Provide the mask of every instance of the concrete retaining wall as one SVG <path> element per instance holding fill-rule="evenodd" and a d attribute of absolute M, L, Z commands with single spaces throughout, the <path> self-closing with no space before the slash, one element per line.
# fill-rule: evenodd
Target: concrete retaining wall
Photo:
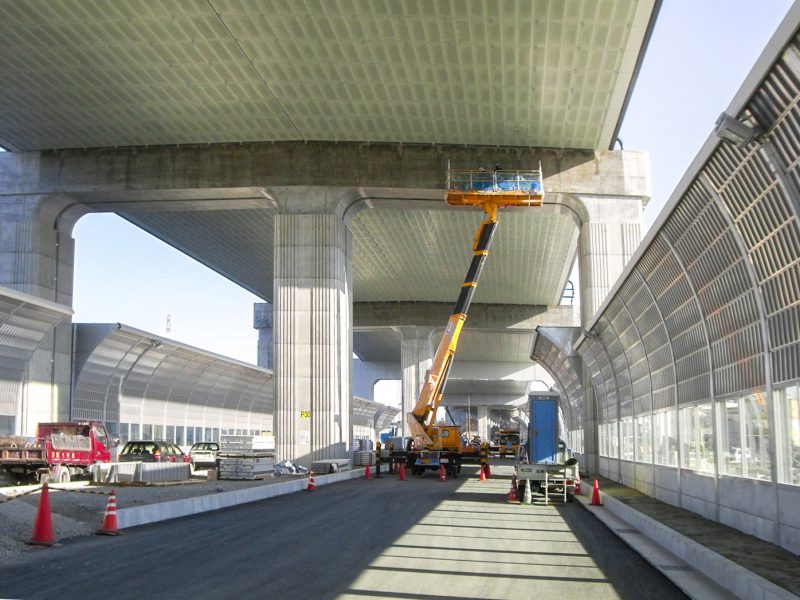
<path fill-rule="evenodd" d="M 608 510 L 681 559 L 738 597 L 744 600 L 798 600 L 795 595 L 684 536 L 638 511 L 606 494 L 601 494 L 602 502 Z"/>
<path fill-rule="evenodd" d="M 178 518 L 246 503 L 258 501 L 303 490 L 308 487 L 308 478 L 304 477 L 245 489 L 155 504 L 117 509 L 117 524 L 120 529 L 171 519 Z M 315 476 L 317 487 L 364 476 L 364 469 Z"/>
<path fill-rule="evenodd" d="M 798 486 L 785 485 L 739 477 L 721 476 L 715 480 L 713 475 L 672 467 L 621 461 L 622 483 L 664 502 L 692 511 L 708 519 L 719 522 L 779 546 L 796 554 L 800 555 L 800 491 Z M 616 458 L 600 457 L 600 475 L 614 481 L 619 481 Z"/>

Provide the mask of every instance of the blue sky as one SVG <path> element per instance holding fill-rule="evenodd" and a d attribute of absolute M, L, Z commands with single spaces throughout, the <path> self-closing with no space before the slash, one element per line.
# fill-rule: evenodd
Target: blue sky
<path fill-rule="evenodd" d="M 651 225 L 711 131 L 719 114 L 727 107 L 791 5 L 791 0 L 665 0 L 620 133 L 625 148 L 650 152 L 654 195 L 644 214 L 645 226 Z M 252 328 L 252 304 L 259 299 L 114 215 L 88 215 L 75 226 L 76 256 L 74 303 L 76 322 L 120 322 L 239 360 L 255 364 L 257 333 Z M 166 331 L 167 314 L 171 318 L 171 332 Z"/>

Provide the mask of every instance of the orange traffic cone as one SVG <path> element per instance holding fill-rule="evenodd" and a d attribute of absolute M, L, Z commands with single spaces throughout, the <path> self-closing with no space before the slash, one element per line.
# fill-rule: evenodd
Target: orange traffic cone
<path fill-rule="evenodd" d="M 446 478 L 444 465 L 440 465 L 440 480 L 445 482 Z"/>
<path fill-rule="evenodd" d="M 399 480 L 402 481 L 406 481 L 405 468 L 405 463 L 401 463 L 400 465 L 400 469 Z"/>
<path fill-rule="evenodd" d="M 369 480 L 370 478 L 370 469 L 371 469 L 370 465 L 367 465 L 365 470 L 365 474 L 364 478 L 365 480 Z"/>
<path fill-rule="evenodd" d="M 308 484 L 307 491 L 315 491 L 316 489 L 316 485 L 315 476 L 313 471 L 309 471 L 309 479 Z"/>
<path fill-rule="evenodd" d="M 479 480 L 482 481 L 486 481 L 485 472 L 485 465 L 481 465 L 480 471 L 480 475 Z"/>
<path fill-rule="evenodd" d="M 516 481 L 512 478 L 511 486 L 508 495 L 508 503 L 519 503 L 519 500 L 517 496 L 516 485 Z"/>
<path fill-rule="evenodd" d="M 35 520 L 32 538 L 28 543 L 29 545 L 48 546 L 52 546 L 56 541 L 53 535 L 51 517 L 48 485 L 46 481 L 42 487 L 40 501 Z"/>
<path fill-rule="evenodd" d="M 591 505 L 596 506 L 601 506 L 602 504 L 600 500 L 599 493 L 599 485 L 596 479 L 594 481 L 592 497 L 591 501 Z"/>
<path fill-rule="evenodd" d="M 120 533 L 117 528 L 116 503 L 115 491 L 112 489 L 107 505 L 101 529 L 97 530 L 95 534 L 102 535 L 119 535 Z"/>
<path fill-rule="evenodd" d="M 485 475 L 487 479 L 489 479 L 491 475 L 490 467 L 488 461 L 485 465 Z"/>

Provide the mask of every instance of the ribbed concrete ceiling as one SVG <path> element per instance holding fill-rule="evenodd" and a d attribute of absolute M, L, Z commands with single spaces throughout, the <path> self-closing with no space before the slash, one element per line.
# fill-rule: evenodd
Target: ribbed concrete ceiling
<path fill-rule="evenodd" d="M 455 302 L 472 258 L 471 242 L 484 214 L 478 209 L 454 208 L 448 210 L 375 209 L 361 211 L 352 222 L 354 282 L 354 299 L 358 302 L 383 301 L 422 301 Z M 523 210 L 501 211 L 499 224 L 475 298 L 480 303 L 549 305 L 558 304 L 577 247 L 578 231 L 571 219 L 542 208 L 531 208 Z M 199 259 L 264 299 L 272 300 L 273 246 L 273 211 L 268 209 L 184 212 L 161 212 L 127 215 L 132 221 Z"/>
<path fill-rule="evenodd" d="M 0 0 L 0 33 L 8 50 L 0 54 L 0 144 L 16 150 L 260 141 L 317 140 L 459 144 L 596 149 L 611 146 L 657 0 L 219 0 L 187 1 L 157 0 Z M 470 244 L 481 213 L 462 209 L 446 211 L 376 209 L 362 212 L 352 221 L 355 301 L 411 300 L 454 301 L 471 257 Z M 570 220 L 540 209 L 503 218 L 475 301 L 508 304 L 555 304 L 574 256 L 577 232 Z M 272 210 L 263 209 L 124 215 L 136 223 L 265 299 L 272 299 Z M 512 360 L 529 350 L 524 343 L 499 337 L 491 343 L 496 359 Z M 486 357 L 486 339 L 474 347 L 465 335 L 463 356 Z"/>
<path fill-rule="evenodd" d="M 472 257 L 471 245 L 473 237 L 484 215 L 477 209 L 456 208 L 448 211 L 416 210 L 383 210 L 361 211 L 354 221 L 353 238 L 356 301 L 406 300 L 455 302 Z M 485 269 L 475 295 L 475 303 L 552 305 L 558 303 L 577 245 L 577 230 L 571 219 L 542 209 L 533 208 L 519 211 L 502 211 Z"/>
<path fill-rule="evenodd" d="M 656 0 L 402 0 L 307 0 L 303 1 L 219 0 L 195 1 L 141 0 L 0 0 L 0 33 L 7 51 L 0 53 L 0 144 L 21 150 L 88 147 L 283 140 L 342 140 L 584 148 L 608 147 L 612 141 Z"/>

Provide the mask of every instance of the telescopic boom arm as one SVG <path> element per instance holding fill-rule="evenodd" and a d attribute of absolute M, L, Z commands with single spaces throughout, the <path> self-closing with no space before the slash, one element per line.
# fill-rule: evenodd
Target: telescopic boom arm
<path fill-rule="evenodd" d="M 537 171 L 506 171 L 496 170 L 492 173 L 483 171 L 448 171 L 448 190 L 445 202 L 452 205 L 478 206 L 487 214 L 477 231 L 472 244 L 473 257 L 454 309 L 438 347 L 431 368 L 427 374 L 414 409 L 406 417 L 416 445 L 422 448 L 430 448 L 436 445 L 430 434 L 445 388 L 462 329 L 481 275 L 498 222 L 498 208 L 510 206 L 541 206 L 543 197 L 541 169 Z"/>

